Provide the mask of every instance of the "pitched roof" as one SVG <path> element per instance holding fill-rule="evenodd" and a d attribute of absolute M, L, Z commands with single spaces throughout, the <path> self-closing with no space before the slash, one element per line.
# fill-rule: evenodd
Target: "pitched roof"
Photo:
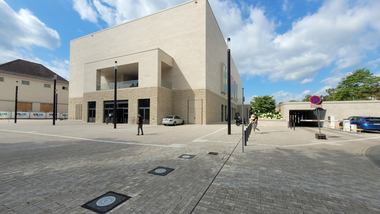
<path fill-rule="evenodd" d="M 65 84 L 69 84 L 69 82 L 68 81 L 49 69 L 44 66 L 40 64 L 23 60 L 19 59 L 12 61 L 2 64 L 0 64 L 0 73 L 3 73 L 18 76 L 33 78 L 48 81 L 53 81 L 54 77 L 54 75 L 57 75 L 57 82 L 63 83 Z"/>

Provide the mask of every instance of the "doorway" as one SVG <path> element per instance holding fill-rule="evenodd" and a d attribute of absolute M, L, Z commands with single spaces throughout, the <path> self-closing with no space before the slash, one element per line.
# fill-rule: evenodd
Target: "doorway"
<path fill-rule="evenodd" d="M 119 100 L 117 101 L 116 112 L 117 110 L 116 119 L 116 123 L 128 123 L 128 100 Z M 103 123 L 107 123 L 107 119 L 109 123 L 113 123 L 113 113 L 114 101 L 104 101 L 104 112 Z"/>
<path fill-rule="evenodd" d="M 139 99 L 138 102 L 138 114 L 140 114 L 144 119 L 143 125 L 144 124 L 150 124 L 150 99 Z"/>
<path fill-rule="evenodd" d="M 86 122 L 89 122 L 94 123 L 96 120 L 96 102 L 88 102 L 88 121 Z"/>
<path fill-rule="evenodd" d="M 189 124 L 202 124 L 202 100 L 189 100 L 188 103 L 188 111 L 189 113 L 188 118 Z"/>

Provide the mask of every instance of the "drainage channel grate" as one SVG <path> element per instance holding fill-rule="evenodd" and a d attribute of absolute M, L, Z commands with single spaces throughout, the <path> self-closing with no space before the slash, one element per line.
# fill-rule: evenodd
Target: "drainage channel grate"
<path fill-rule="evenodd" d="M 162 167 L 158 167 L 154 169 L 148 172 L 148 173 L 158 175 L 165 176 L 171 172 L 175 170 L 171 168 Z"/>
<path fill-rule="evenodd" d="M 100 214 L 104 214 L 113 209 L 122 203 L 130 199 L 131 197 L 117 193 L 110 191 L 105 194 L 90 201 L 81 206 L 82 207 L 86 209 L 88 209 Z"/>
<path fill-rule="evenodd" d="M 191 159 L 195 157 L 197 155 L 192 155 L 184 154 L 180 156 L 177 158 L 190 159 Z"/>
<path fill-rule="evenodd" d="M 210 152 L 207 154 L 214 155 L 218 155 L 218 153 L 216 152 Z"/>

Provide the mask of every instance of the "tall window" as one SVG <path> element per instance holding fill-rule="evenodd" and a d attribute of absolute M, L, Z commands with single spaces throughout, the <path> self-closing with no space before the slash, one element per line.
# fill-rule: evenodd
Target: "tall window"
<path fill-rule="evenodd" d="M 223 93 L 227 93 L 227 70 L 226 66 L 222 63 L 221 78 L 222 76 L 221 89 L 222 93 L 225 92 Z"/>
<path fill-rule="evenodd" d="M 4 80 L 4 78 L 2 77 L 0 77 L 0 82 L 3 82 Z"/>

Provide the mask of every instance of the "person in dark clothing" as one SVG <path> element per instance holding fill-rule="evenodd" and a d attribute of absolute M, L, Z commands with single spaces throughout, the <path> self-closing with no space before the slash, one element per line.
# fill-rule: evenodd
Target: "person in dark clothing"
<path fill-rule="evenodd" d="M 143 135 L 143 127 L 142 129 L 143 125 L 143 121 L 145 120 L 139 113 L 138 115 L 138 121 L 137 119 L 138 127 L 138 134 L 136 135 L 139 135 L 140 131 L 141 128 L 141 135 Z"/>
<path fill-rule="evenodd" d="M 252 122 L 253 124 L 253 132 L 255 133 L 256 128 L 260 133 L 261 133 L 260 129 L 257 128 L 258 122 L 258 118 L 257 114 L 254 114 L 254 118 Z"/>

